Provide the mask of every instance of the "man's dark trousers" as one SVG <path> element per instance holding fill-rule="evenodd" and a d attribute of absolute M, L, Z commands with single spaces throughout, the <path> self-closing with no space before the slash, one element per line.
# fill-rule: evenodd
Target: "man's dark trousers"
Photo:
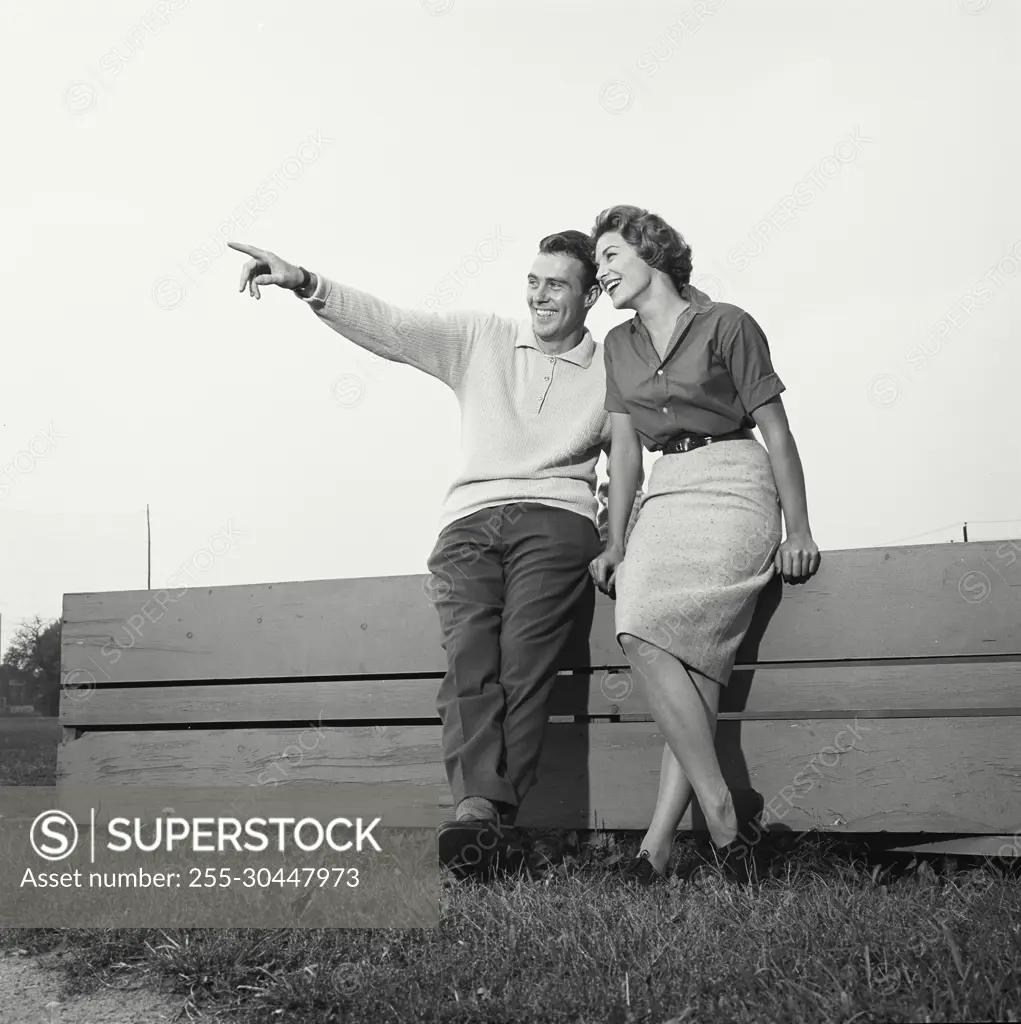
<path fill-rule="evenodd" d="M 548 717 L 547 702 L 569 639 L 580 618 L 590 622 L 595 592 L 587 567 L 603 548 L 593 521 L 577 513 L 534 502 L 522 502 L 485 509 L 449 524 L 441 533 L 429 561 L 429 591 L 439 615 L 448 667 L 437 698 L 446 771 L 456 805 L 467 796 L 487 797 L 510 822 L 536 775 Z"/>

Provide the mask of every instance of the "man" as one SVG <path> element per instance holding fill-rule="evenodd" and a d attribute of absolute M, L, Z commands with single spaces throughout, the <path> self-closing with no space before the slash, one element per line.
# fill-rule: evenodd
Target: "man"
<path fill-rule="evenodd" d="M 356 344 L 384 358 L 418 367 L 452 387 L 462 410 L 462 467 L 444 499 L 438 541 L 429 559 L 427 591 L 439 614 L 448 667 L 437 698 L 446 771 L 455 804 L 455 820 L 440 825 L 440 857 L 449 866 L 490 868 L 506 860 L 515 843 L 513 825 L 518 808 L 534 780 L 548 717 L 545 707 L 573 627 L 595 598 L 587 566 L 603 549 L 598 526 L 595 465 L 610 439 L 602 348 L 585 327 L 585 318 L 599 296 L 590 240 L 580 231 L 565 231 L 543 238 L 527 279 L 528 321 L 465 312 L 421 313 L 397 309 L 372 296 L 311 273 L 258 248 L 230 241 L 229 246 L 252 257 L 242 269 L 240 290 L 259 298 L 259 288 L 270 284 L 294 291 L 324 323 Z"/>

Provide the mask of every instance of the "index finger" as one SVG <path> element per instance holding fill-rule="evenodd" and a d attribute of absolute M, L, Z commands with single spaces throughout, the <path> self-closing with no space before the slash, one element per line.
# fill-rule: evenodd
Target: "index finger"
<path fill-rule="evenodd" d="M 238 242 L 228 241 L 228 246 L 247 255 L 260 259 L 265 259 L 269 254 L 265 251 L 253 246 Z"/>

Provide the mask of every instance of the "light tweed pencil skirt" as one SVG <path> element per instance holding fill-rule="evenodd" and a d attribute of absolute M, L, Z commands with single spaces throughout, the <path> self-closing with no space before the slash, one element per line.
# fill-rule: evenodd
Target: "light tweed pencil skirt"
<path fill-rule="evenodd" d="M 728 683 L 738 649 L 749 626 L 758 596 L 775 572 L 773 561 L 782 535 L 781 507 L 767 450 L 755 439 L 739 439 L 715 443 L 684 453 L 659 456 L 653 466 L 648 486 L 615 578 L 615 622 L 618 641 L 626 633 L 672 655 L 721 685 Z"/>

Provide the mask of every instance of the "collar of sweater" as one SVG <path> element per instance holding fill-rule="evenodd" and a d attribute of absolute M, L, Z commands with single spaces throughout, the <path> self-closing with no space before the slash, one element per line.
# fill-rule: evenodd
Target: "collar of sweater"
<path fill-rule="evenodd" d="M 595 352 L 595 342 L 590 331 L 586 329 L 581 341 L 571 349 L 565 352 L 557 354 L 547 352 L 541 348 L 535 336 L 529 321 L 522 321 L 519 327 L 515 347 L 520 348 L 531 348 L 548 357 L 553 356 L 575 364 L 583 368 L 589 368 Z"/>

